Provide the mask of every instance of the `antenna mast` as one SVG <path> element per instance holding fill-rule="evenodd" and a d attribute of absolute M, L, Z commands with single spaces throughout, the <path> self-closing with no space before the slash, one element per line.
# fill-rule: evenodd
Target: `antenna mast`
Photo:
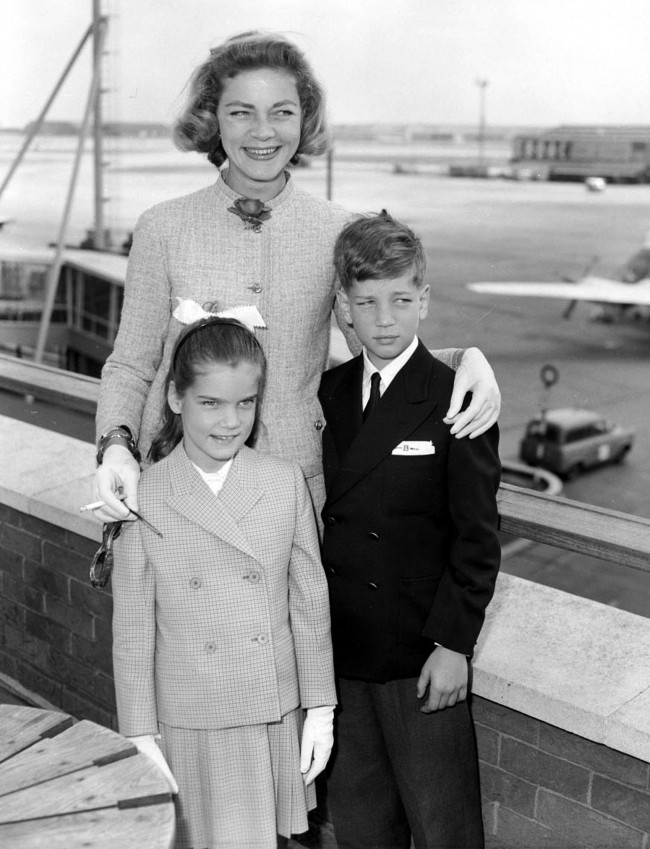
<path fill-rule="evenodd" d="M 95 249 L 102 250 L 108 248 L 104 218 L 103 169 L 103 137 L 102 114 L 102 58 L 108 21 L 107 17 L 101 17 L 101 0 L 92 0 L 93 8 L 93 66 L 94 72 L 97 76 L 93 115 L 94 125 L 93 129 L 94 137 L 93 151 L 94 159 L 94 229 L 93 244 Z"/>

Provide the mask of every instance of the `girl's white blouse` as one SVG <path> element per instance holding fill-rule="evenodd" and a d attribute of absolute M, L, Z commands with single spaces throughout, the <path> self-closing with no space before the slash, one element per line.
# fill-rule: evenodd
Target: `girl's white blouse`
<path fill-rule="evenodd" d="M 207 473 L 193 463 L 193 465 L 215 495 L 219 493 L 224 484 L 229 471 L 232 465 L 234 457 L 231 460 L 227 461 L 219 471 L 212 473 Z"/>

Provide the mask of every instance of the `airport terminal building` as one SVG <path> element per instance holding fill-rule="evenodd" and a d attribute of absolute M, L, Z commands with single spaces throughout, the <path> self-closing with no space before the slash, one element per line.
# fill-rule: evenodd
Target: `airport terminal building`
<path fill-rule="evenodd" d="M 535 134 L 517 135 L 513 141 L 513 152 L 511 163 L 514 175 L 522 179 L 557 180 L 583 180 L 589 177 L 599 177 L 611 182 L 650 183 L 650 126 L 561 126 Z"/>

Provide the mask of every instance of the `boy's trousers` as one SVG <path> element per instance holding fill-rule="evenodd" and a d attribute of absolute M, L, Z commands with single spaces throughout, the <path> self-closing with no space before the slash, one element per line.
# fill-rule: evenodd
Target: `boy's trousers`
<path fill-rule="evenodd" d="M 480 849 L 484 845 L 475 736 L 467 702 L 429 714 L 419 711 L 425 701 L 416 698 L 417 678 L 391 681 L 383 684 L 341 679 L 335 734 L 336 743 L 329 770 L 328 792 L 335 835 L 339 849 L 409 849 L 411 836 L 417 849 Z"/>

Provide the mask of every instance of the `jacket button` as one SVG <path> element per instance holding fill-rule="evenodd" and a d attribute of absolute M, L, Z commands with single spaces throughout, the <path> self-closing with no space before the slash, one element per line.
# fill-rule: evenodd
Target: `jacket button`
<path fill-rule="evenodd" d="M 259 645 L 265 645 L 269 642 L 269 638 L 267 634 L 263 633 L 260 633 L 253 639 L 258 642 Z"/>
<path fill-rule="evenodd" d="M 325 519 L 325 524 L 329 526 L 333 526 L 337 523 L 335 517 L 331 516 L 327 516 Z"/>
<path fill-rule="evenodd" d="M 193 589 L 199 589 L 202 585 L 202 583 L 200 579 L 195 577 L 190 580 L 190 587 Z"/>
<path fill-rule="evenodd" d="M 260 573 L 252 570 L 248 576 L 249 581 L 252 583 L 256 583 L 260 581 L 261 577 Z"/>
<path fill-rule="evenodd" d="M 258 283 L 248 287 L 250 289 L 255 293 L 257 294 L 261 293 L 262 289 L 262 286 Z"/>
<path fill-rule="evenodd" d="M 216 652 L 217 648 L 216 643 L 211 641 L 212 642 L 207 642 L 204 647 L 206 652 L 210 654 L 214 654 Z"/>
<path fill-rule="evenodd" d="M 378 533 L 374 532 L 370 532 L 368 535 L 368 537 L 372 540 L 376 541 L 379 540 L 380 537 Z"/>
<path fill-rule="evenodd" d="M 323 421 L 319 419 L 314 424 L 315 427 L 317 431 L 319 431 L 323 429 L 324 425 Z"/>
<path fill-rule="evenodd" d="M 379 589 L 378 585 L 377 584 L 373 582 L 369 582 L 367 585 L 369 589 L 375 590 L 375 591 Z"/>

